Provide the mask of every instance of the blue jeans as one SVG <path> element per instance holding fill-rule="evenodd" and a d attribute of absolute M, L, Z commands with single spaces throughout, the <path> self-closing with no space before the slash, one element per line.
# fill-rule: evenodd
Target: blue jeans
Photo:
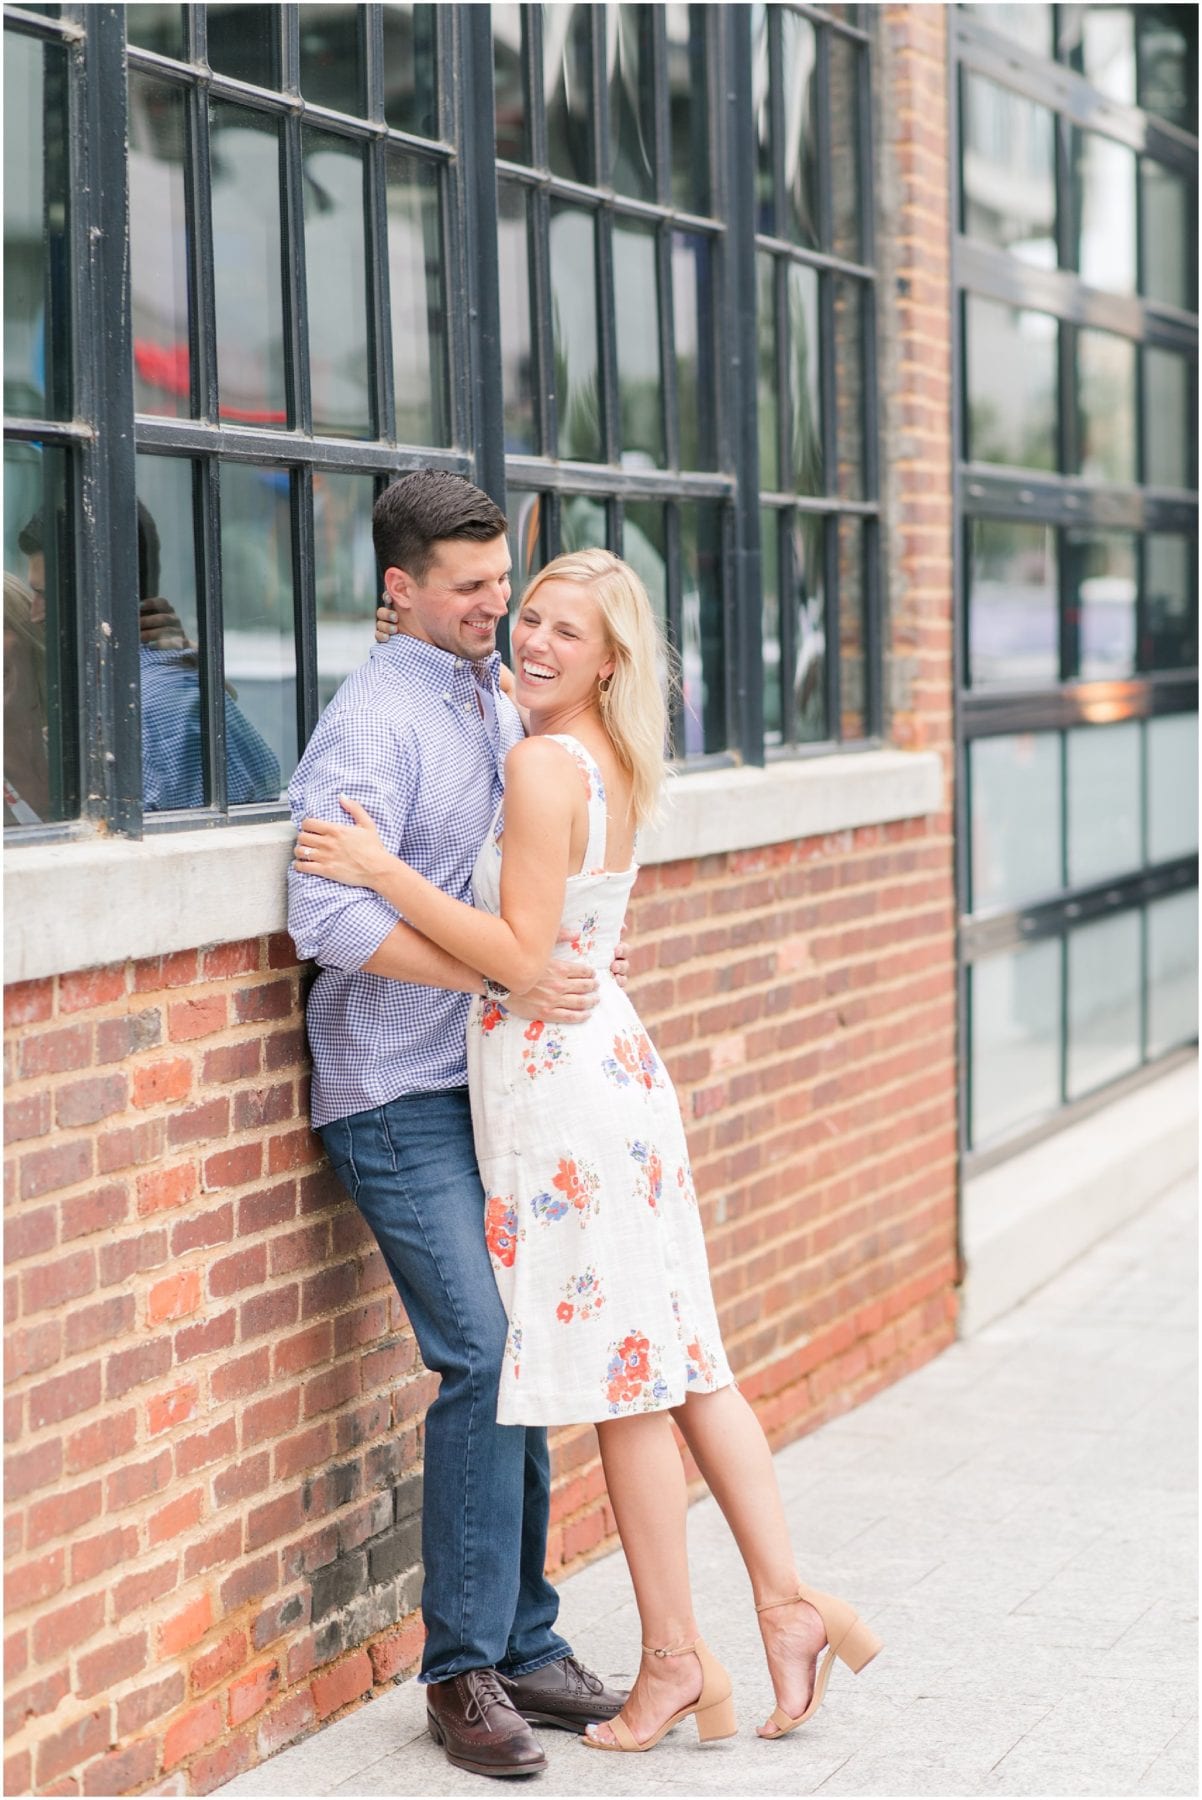
<path fill-rule="evenodd" d="M 424 1569 L 422 1609 L 427 1631 L 420 1681 L 442 1681 L 472 1669 L 495 1666 L 508 1675 L 524 1674 L 570 1652 L 554 1629 L 559 1595 L 543 1575 L 551 1488 L 545 1430 L 496 1424 L 497 1391 L 508 1326 L 485 1245 L 483 1192 L 475 1156 L 467 1090 L 411 1094 L 320 1128 L 332 1168 L 369 1223 L 402 1299 L 426 1367 L 441 1376 L 441 1387 L 426 1416 L 422 1538 Z"/>

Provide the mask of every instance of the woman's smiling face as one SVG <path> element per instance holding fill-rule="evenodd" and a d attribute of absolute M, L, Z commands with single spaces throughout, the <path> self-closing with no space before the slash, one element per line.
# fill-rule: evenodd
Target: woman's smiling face
<path fill-rule="evenodd" d="M 512 631 L 512 657 L 519 704 L 542 711 L 576 710 L 595 701 L 598 682 L 613 672 L 614 664 L 599 606 L 587 588 L 575 582 L 550 579 L 542 583 L 521 609 Z"/>

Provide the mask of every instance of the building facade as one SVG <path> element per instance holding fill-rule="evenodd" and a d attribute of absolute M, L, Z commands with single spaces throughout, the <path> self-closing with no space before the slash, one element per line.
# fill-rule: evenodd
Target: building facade
<path fill-rule="evenodd" d="M 561 549 L 605 541 L 641 573 L 680 661 L 671 807 L 646 846 L 630 919 L 635 997 L 679 1085 L 731 1362 L 775 1442 L 785 1442 L 938 1353 L 956 1329 L 962 1176 L 987 1175 L 1134 1081 L 1154 1081 L 1197 1037 L 1185 997 L 1198 877 L 1186 790 L 1196 716 L 1195 14 L 1181 7 L 437 6 L 6 6 L 5 692 L 6 910 L 6 1792 L 204 1792 L 417 1664 L 421 1418 L 432 1389 L 377 1251 L 306 1129 L 305 972 L 283 930 L 290 834 L 281 792 L 323 704 L 367 650 L 377 589 L 369 509 L 382 484 L 417 465 L 462 471 L 506 507 L 519 579 Z M 613 1539 L 591 1427 L 556 1432 L 551 1568 L 565 1569 Z"/>

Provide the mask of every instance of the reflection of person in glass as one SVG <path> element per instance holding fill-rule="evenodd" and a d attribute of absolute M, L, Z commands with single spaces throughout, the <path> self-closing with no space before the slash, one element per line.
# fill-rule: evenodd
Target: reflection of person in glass
<path fill-rule="evenodd" d="M 4 581 L 4 825 L 39 823 L 48 816 L 50 806 L 44 640 L 37 594 L 13 574 L 5 572 Z"/>
<path fill-rule="evenodd" d="M 202 704 L 198 657 L 170 603 L 160 595 L 160 542 L 157 527 L 146 506 L 138 502 L 138 560 L 142 734 L 143 808 L 147 811 L 199 808 L 205 804 L 202 738 Z M 278 760 L 226 691 L 225 700 L 227 794 L 230 805 L 279 799 L 281 784 Z M 44 537 L 42 516 L 38 513 L 22 530 L 17 541 L 28 559 L 35 629 L 44 632 Z"/>

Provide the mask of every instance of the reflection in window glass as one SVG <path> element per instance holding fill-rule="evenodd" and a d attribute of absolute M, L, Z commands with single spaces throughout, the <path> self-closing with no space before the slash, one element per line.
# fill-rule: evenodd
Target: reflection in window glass
<path fill-rule="evenodd" d="M 852 261 L 860 261 L 863 253 L 862 238 L 863 213 L 858 152 L 859 126 L 859 72 L 862 53 L 854 42 L 830 32 L 827 45 L 829 102 L 832 136 L 830 168 L 832 215 L 832 253 Z"/>
<path fill-rule="evenodd" d="M 553 173 L 588 184 L 594 180 L 592 82 L 591 5 L 563 4 L 543 8 L 543 67 L 549 164 Z"/>
<path fill-rule="evenodd" d="M 977 3 L 963 9 L 974 20 L 1013 39 L 1037 55 L 1047 58 L 1053 56 L 1052 8 L 1050 4 Z"/>
<path fill-rule="evenodd" d="M 183 89 L 130 69 L 128 85 L 130 267 L 135 406 L 139 412 L 187 417 L 191 412 L 188 283 L 188 230 L 185 182 L 186 109 Z"/>
<path fill-rule="evenodd" d="M 543 494 L 518 490 L 511 487 L 507 489 L 507 511 L 512 562 L 510 619 L 515 615 L 526 586 L 547 559 L 545 539 L 546 503 Z"/>
<path fill-rule="evenodd" d="M 826 522 L 817 514 L 795 513 L 789 534 L 791 591 L 787 599 L 793 636 L 792 689 L 788 704 L 793 714 L 795 736 L 799 742 L 821 742 L 833 735 L 826 704 L 825 543 Z"/>
<path fill-rule="evenodd" d="M 8 414 L 39 418 L 65 418 L 72 413 L 67 355 L 68 187 L 66 123 L 66 56 L 62 49 L 10 31 L 5 33 L 4 80 L 4 157 L 9 176 L 4 185 L 4 365 L 5 405 Z"/>
<path fill-rule="evenodd" d="M 859 282 L 833 277 L 836 432 L 836 481 L 838 494 L 844 499 L 859 500 L 865 498 L 864 467 L 863 288 Z"/>
<path fill-rule="evenodd" d="M 1187 357 L 1175 352 L 1150 346 L 1144 349 L 1144 385 L 1143 402 L 1145 458 L 1144 481 L 1151 486 L 1186 489 L 1191 485 L 1190 446 L 1193 437 L 1191 400 L 1193 384 L 1193 371 Z"/>
<path fill-rule="evenodd" d="M 838 574 L 840 737 L 843 741 L 853 741 L 868 736 L 866 670 L 865 567 L 865 535 L 863 521 L 853 517 L 840 517 L 838 524 Z"/>
<path fill-rule="evenodd" d="M 969 746 L 971 845 L 971 910 L 1019 906 L 1054 895 L 1061 890 L 1063 859 L 1060 796 L 1060 736 L 1055 732 L 975 739 Z"/>
<path fill-rule="evenodd" d="M 665 462 L 663 415 L 663 380 L 660 354 L 659 305 L 654 227 L 615 222 L 612 236 L 621 466 L 628 468 L 663 467 Z"/>
<path fill-rule="evenodd" d="M 1140 1058 L 1140 918 L 1137 911 L 1078 927 L 1068 939 L 1068 1031 L 1067 1098 L 1074 1099 L 1136 1067 Z"/>
<path fill-rule="evenodd" d="M 764 739 L 766 745 L 780 745 L 783 740 L 783 647 L 781 633 L 779 531 L 780 513 L 766 509 L 761 511 L 762 652 L 764 668 L 763 707 Z"/>
<path fill-rule="evenodd" d="M 346 677 L 365 660 L 371 645 L 371 629 L 378 588 L 378 574 L 371 529 L 375 487 L 372 476 L 316 469 L 313 480 L 314 576 L 315 581 L 318 706 L 323 709 Z"/>
<path fill-rule="evenodd" d="M 436 19 L 438 8 L 432 4 L 384 4 L 383 11 L 385 102 L 385 120 L 390 127 L 433 140 L 439 136 L 437 90 Z"/>
<path fill-rule="evenodd" d="M 977 295 L 966 296 L 968 458 L 972 461 L 1051 470 L 1056 464 L 1057 375 L 1057 321 L 1046 314 L 1012 307 Z"/>
<path fill-rule="evenodd" d="M 1082 279 L 1089 285 L 1115 292 L 1133 293 L 1136 285 L 1136 159 L 1132 150 L 1110 139 L 1074 129 L 1072 133 L 1076 203 L 1077 265 Z"/>
<path fill-rule="evenodd" d="M 710 209 L 709 146 L 705 41 L 706 7 L 671 3 L 662 7 L 665 20 L 672 204 L 683 210 L 703 215 Z"/>
<path fill-rule="evenodd" d="M 727 743 L 721 559 L 721 509 L 711 501 L 705 505 L 683 504 L 679 507 L 681 571 L 681 675 L 684 711 L 684 750 L 686 754 L 725 750 Z"/>
<path fill-rule="evenodd" d="M 1192 228 L 1196 219 L 1196 202 L 1193 186 L 1184 175 L 1146 157 L 1141 165 L 1142 211 L 1143 292 L 1147 297 L 1188 311 L 1194 305 L 1195 283 L 1191 256 Z"/>
<path fill-rule="evenodd" d="M 1077 394 L 1079 433 L 1079 472 L 1090 479 L 1124 484 L 1136 481 L 1136 344 L 1109 332 L 1081 329 L 1077 333 Z"/>
<path fill-rule="evenodd" d="M 782 487 L 779 448 L 777 345 L 775 295 L 775 258 L 760 252 L 756 257 L 757 280 L 757 376 L 759 451 L 761 487 L 766 490 L 776 490 Z"/>
<path fill-rule="evenodd" d="M 1138 869 L 1142 863 L 1141 754 L 1141 726 L 1135 721 L 1113 725 L 1079 727 L 1066 733 L 1067 868 L 1070 887 L 1086 887 Z"/>
<path fill-rule="evenodd" d="M 498 244 L 502 377 L 505 446 L 507 453 L 532 453 L 535 449 L 534 376 L 532 353 L 527 204 L 525 188 L 518 183 L 498 181 Z"/>
<path fill-rule="evenodd" d="M 785 202 L 785 233 L 792 241 L 811 249 L 819 248 L 817 105 L 816 90 L 817 34 L 812 22 L 786 7 L 780 9 L 782 48 L 782 70 Z"/>
<path fill-rule="evenodd" d="M 787 268 L 787 287 L 791 421 L 791 445 L 793 484 L 798 492 L 812 495 L 824 492 L 824 479 L 820 388 L 819 277 L 816 270 L 791 261 Z"/>
<path fill-rule="evenodd" d="M 594 215 L 575 207 L 553 204 L 550 225 L 550 258 L 554 376 L 558 415 L 558 455 L 563 458 L 597 462 L 602 456 L 598 356 Z"/>
<path fill-rule="evenodd" d="M 1118 5 L 1067 5 L 1060 8 L 1060 46 L 1062 58 L 1096 88 L 1114 100 L 1134 106 L 1136 100 L 1135 8 Z"/>
<path fill-rule="evenodd" d="M 278 124 L 271 117 L 219 101 L 211 102 L 211 156 L 214 273 L 220 413 L 223 423 L 285 426 L 289 421 L 285 374 L 280 233 L 280 149 Z"/>
<path fill-rule="evenodd" d="M 1153 717 L 1146 725 L 1148 825 L 1148 863 L 1153 864 L 1196 853 L 1198 846 L 1198 717 L 1196 713 Z"/>
<path fill-rule="evenodd" d="M 1134 673 L 1136 642 L 1136 538 L 1127 533 L 1071 531 L 1064 536 L 1068 570 L 1068 616 L 1077 638 L 1076 673 L 1083 679 L 1105 679 Z"/>
<path fill-rule="evenodd" d="M 297 761 L 297 713 L 290 473 L 287 469 L 226 461 L 220 469 L 221 552 L 225 674 L 244 716 L 265 741 L 279 765 L 282 782 L 289 780 Z M 371 640 L 370 607 L 364 630 Z"/>
<path fill-rule="evenodd" d="M 369 382 L 363 152 L 357 144 L 333 134 L 307 128 L 302 132 L 306 268 L 313 428 L 318 435 L 366 437 L 372 433 L 372 409 Z"/>
<path fill-rule="evenodd" d="M 583 495 L 563 496 L 560 508 L 559 554 L 607 545 L 607 515 L 605 502 Z"/>
<path fill-rule="evenodd" d="M 185 55 L 185 43 L 182 4 L 129 4 L 125 9 L 127 39 L 130 44 L 181 60 Z"/>
<path fill-rule="evenodd" d="M 1151 903 L 1146 910 L 1148 977 L 1146 1054 L 1151 1057 L 1198 1037 L 1198 895 L 1196 889 Z"/>
<path fill-rule="evenodd" d="M 1182 9 L 1176 6 L 1147 5 L 1137 8 L 1140 39 L 1139 72 L 1139 102 L 1142 107 L 1196 134 L 1197 128 L 1196 94 L 1197 90 L 1196 57 L 1187 23 L 1193 9 Z"/>
<path fill-rule="evenodd" d="M 1152 533 L 1145 537 L 1143 639 L 1141 647 L 1141 667 L 1152 670 L 1196 667 L 1198 659 L 1197 634 L 1196 583 L 1192 576 L 1192 544 L 1183 534 Z"/>
<path fill-rule="evenodd" d="M 307 4 L 299 8 L 299 34 L 300 90 L 306 101 L 361 117 L 366 111 L 365 80 L 360 22 L 362 15 L 360 7 L 340 4 Z"/>
<path fill-rule="evenodd" d="M 446 328 L 438 171 L 436 165 L 389 146 L 386 158 L 390 307 L 394 376 L 396 437 L 401 443 L 443 445 L 450 441 Z"/>
<path fill-rule="evenodd" d="M 963 76 L 962 139 L 962 228 L 966 235 L 1005 250 L 1025 262 L 1041 268 L 1056 268 L 1055 116 L 1045 108 L 967 69 Z"/>
<path fill-rule="evenodd" d="M 1056 683 L 1059 672 L 1056 538 L 1051 526 L 977 519 L 970 523 L 968 614 L 969 683 L 978 687 L 1002 683 L 1030 686 Z"/>
<path fill-rule="evenodd" d="M 1059 941 L 1045 941 L 1031 947 L 974 961 L 969 971 L 971 1031 L 971 1142 L 975 1148 L 1053 1113 L 1060 1103 L 1061 947 Z"/>
<path fill-rule="evenodd" d="M 4 737 L 4 826 L 35 824 L 75 817 L 79 809 L 74 780 L 74 691 L 69 660 L 53 653 L 73 641 L 71 548 L 67 455 L 58 450 L 10 440 L 4 447 Z"/>
<path fill-rule="evenodd" d="M 496 135 L 497 158 L 524 163 L 530 162 L 528 142 L 523 61 L 522 8 L 516 4 L 493 4 L 491 8 Z"/>
<path fill-rule="evenodd" d="M 752 53 L 752 100 L 755 122 L 757 152 L 756 171 L 756 231 L 766 235 L 776 235 L 777 229 L 775 194 L 769 55 L 769 7 L 755 3 L 751 9 Z"/>
<path fill-rule="evenodd" d="M 676 231 L 671 238 L 674 338 L 676 364 L 680 468 L 687 469 L 709 469 L 715 466 L 714 384 L 708 377 L 713 331 L 714 297 L 712 287 L 711 245 L 703 236 Z"/>
<path fill-rule="evenodd" d="M 663 637 L 667 637 L 668 610 L 667 589 L 667 564 L 665 510 L 662 505 L 647 501 L 628 502 L 625 507 L 621 554 L 634 570 L 644 584 Z"/>
<path fill-rule="evenodd" d="M 216 72 L 263 87 L 276 88 L 279 84 L 279 38 L 282 14 L 277 5 L 209 4 L 207 8 L 207 55 L 210 68 Z"/>
<path fill-rule="evenodd" d="M 610 178 L 615 191 L 648 201 L 656 199 L 655 160 L 655 92 L 653 74 L 653 6 L 620 4 L 608 6 L 605 11 L 607 76 L 610 110 Z"/>

